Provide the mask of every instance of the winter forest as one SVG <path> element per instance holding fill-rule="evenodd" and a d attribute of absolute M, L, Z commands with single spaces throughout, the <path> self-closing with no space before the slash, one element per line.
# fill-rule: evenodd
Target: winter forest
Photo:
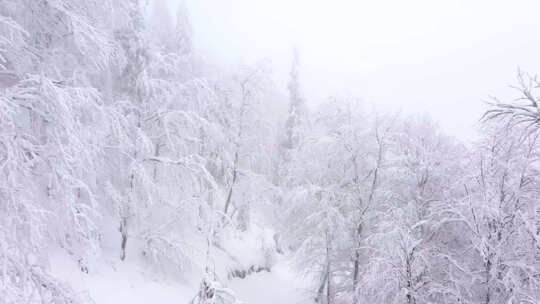
<path fill-rule="evenodd" d="M 171 13 L 164 3 L 140 0 L 0 0 L 0 303 L 111 304 L 127 303 L 256 304 L 426 304 L 430 303 L 497 304 L 540 303 L 540 82 L 531 71 L 518 70 L 509 89 L 509 97 L 467 101 L 485 106 L 478 116 L 478 137 L 468 142 L 445 133 L 434 120 L 421 115 L 405 115 L 396 110 L 377 110 L 350 93 L 334 94 L 314 105 L 302 84 L 302 53 L 290 48 L 285 87 L 275 81 L 271 60 L 263 60 L 229 69 L 215 68 L 193 46 L 194 28 L 186 5 Z M 174 15 L 173 22 L 164 22 L 166 14 Z"/>

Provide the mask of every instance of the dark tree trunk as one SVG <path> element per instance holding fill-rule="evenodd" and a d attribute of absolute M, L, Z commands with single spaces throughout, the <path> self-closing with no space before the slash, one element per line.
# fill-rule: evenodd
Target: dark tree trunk
<path fill-rule="evenodd" d="M 128 237 L 127 232 L 127 219 L 125 218 L 123 218 L 121 222 L 120 229 L 119 229 L 121 233 L 121 253 L 120 258 L 122 261 L 125 260 L 126 253 L 127 237 Z"/>

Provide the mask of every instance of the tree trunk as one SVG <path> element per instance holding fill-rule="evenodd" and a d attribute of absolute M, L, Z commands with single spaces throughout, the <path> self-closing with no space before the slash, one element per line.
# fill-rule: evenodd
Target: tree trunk
<path fill-rule="evenodd" d="M 126 253 L 127 237 L 128 237 L 127 232 L 127 220 L 124 216 L 124 218 L 122 218 L 120 226 L 121 238 L 121 254 L 120 258 L 122 261 L 125 260 Z"/>
<path fill-rule="evenodd" d="M 416 300 L 412 294 L 413 287 L 412 270 L 411 263 L 411 259 L 407 257 L 406 264 L 407 281 L 406 283 L 408 291 L 406 296 L 408 304 L 415 304 Z"/>
<path fill-rule="evenodd" d="M 331 241 L 327 231 L 326 233 L 326 242 L 327 240 L 326 249 L 326 260 L 327 264 L 326 267 L 326 273 L 327 284 L 326 282 L 327 288 L 327 303 L 325 304 L 330 304 L 332 303 L 332 299 L 331 278 L 331 251 L 330 253 L 331 247 Z"/>
<path fill-rule="evenodd" d="M 154 182 L 157 181 L 157 177 L 158 165 L 159 165 L 157 161 L 154 165 L 153 172 L 153 178 Z M 156 158 L 159 157 L 160 153 L 160 145 L 158 142 L 155 146 L 155 156 Z"/>
<path fill-rule="evenodd" d="M 490 296 L 490 279 L 491 265 L 492 265 L 490 260 L 488 259 L 485 265 L 486 273 L 486 289 L 485 304 L 490 304 L 491 301 Z"/>
<path fill-rule="evenodd" d="M 235 154 L 234 166 L 233 170 L 233 174 L 231 184 L 228 193 L 224 208 L 224 214 L 227 214 L 232 197 L 234 185 L 235 185 L 237 178 L 237 168 L 239 155 L 238 157 L 238 150 Z"/>
<path fill-rule="evenodd" d="M 322 303 L 324 292 L 327 282 L 328 272 L 326 269 L 321 279 L 318 290 L 317 291 L 317 295 L 315 299 L 315 303 Z"/>
<path fill-rule="evenodd" d="M 356 244 L 354 261 L 353 280 L 353 284 L 352 288 L 353 294 L 353 304 L 357 304 L 358 300 L 357 294 L 357 290 L 356 290 L 358 285 L 360 268 L 360 239 L 362 231 L 362 224 L 359 224 L 356 230 Z"/>

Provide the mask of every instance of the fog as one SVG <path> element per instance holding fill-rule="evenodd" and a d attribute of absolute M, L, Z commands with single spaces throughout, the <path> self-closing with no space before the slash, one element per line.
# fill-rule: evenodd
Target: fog
<path fill-rule="evenodd" d="M 540 88 L 537 29 L 540 4 L 530 1 L 381 1 L 146 0 L 0 0 L 0 290 L 0 304 L 30 303 L 223 304 L 429 304 L 501 304 L 540 303 Z"/>
<path fill-rule="evenodd" d="M 540 52 L 540 42 L 534 38 L 540 22 L 536 15 L 540 5 L 537 1 L 438 1 L 418 0 L 410 1 L 388 0 L 379 1 L 237 0 L 226 1 L 186 0 L 186 4 L 193 25 L 195 46 L 198 52 L 220 65 L 234 65 L 250 63 L 264 58 L 272 61 L 276 82 L 284 88 L 294 46 L 298 49 L 301 57 L 301 79 L 304 95 L 312 105 L 334 94 L 352 94 L 379 108 L 399 111 L 405 114 L 428 114 L 449 134 L 467 140 L 475 138 L 476 124 L 490 95 L 506 98 L 514 96 L 508 86 L 514 83 L 518 67 L 531 73 L 540 70 L 537 56 Z M 177 0 L 169 0 L 173 11 Z"/>

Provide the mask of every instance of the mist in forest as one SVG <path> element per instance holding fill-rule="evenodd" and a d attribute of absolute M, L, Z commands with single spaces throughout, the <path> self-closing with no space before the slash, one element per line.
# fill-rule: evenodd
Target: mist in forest
<path fill-rule="evenodd" d="M 129 0 L 0 0 L 0 304 L 43 303 L 102 304 L 112 303 L 261 304 L 427 304 L 431 303 L 496 304 L 540 303 L 540 81 L 537 77 L 540 42 L 536 38 L 538 2 L 530 1 L 404 1 Z"/>

